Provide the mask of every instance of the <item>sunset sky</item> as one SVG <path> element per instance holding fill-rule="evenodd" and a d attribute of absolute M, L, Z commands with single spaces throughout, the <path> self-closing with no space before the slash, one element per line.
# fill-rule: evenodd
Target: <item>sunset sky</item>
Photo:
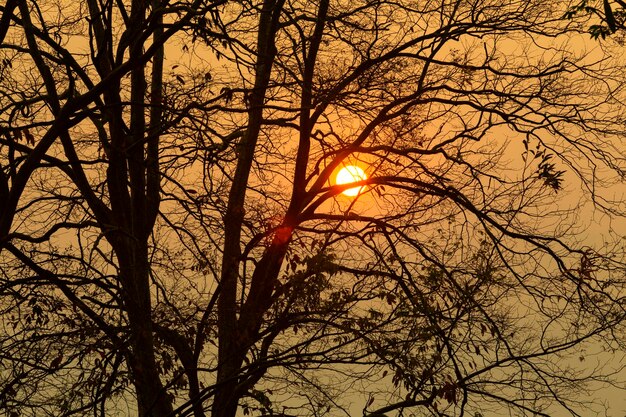
<path fill-rule="evenodd" d="M 117 0 L 6 0 L 0 7 L 0 388 L 0 410 L 9 416 L 380 417 L 420 416 L 453 417 L 626 415 L 626 184 L 625 3 L 620 0 L 576 3 L 557 0 L 257 0 Z"/>

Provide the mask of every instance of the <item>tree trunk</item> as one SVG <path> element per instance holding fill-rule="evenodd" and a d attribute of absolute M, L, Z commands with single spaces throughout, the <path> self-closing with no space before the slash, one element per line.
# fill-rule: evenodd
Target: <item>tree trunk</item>
<path fill-rule="evenodd" d="M 235 417 L 239 399 L 243 393 L 238 390 L 238 376 L 247 347 L 241 344 L 237 321 L 237 283 L 239 276 L 241 226 L 243 222 L 245 194 L 258 137 L 263 120 L 263 112 L 266 92 L 276 52 L 274 37 L 278 28 L 278 24 L 284 0 L 265 0 L 260 13 L 257 46 L 258 52 L 254 87 L 250 95 L 248 118 L 248 126 L 239 146 L 239 156 L 233 183 L 231 187 L 224 223 L 225 227 L 225 238 L 218 305 L 218 337 L 219 338 L 217 388 L 212 408 L 212 417 Z"/>
<path fill-rule="evenodd" d="M 139 417 L 162 417 L 170 415 L 172 411 L 171 401 L 162 385 L 157 369 L 151 313 L 151 304 L 149 280 L 149 268 L 147 252 L 147 246 L 144 242 L 136 243 L 130 247 L 128 259 L 120 259 L 121 271 L 120 278 L 124 286 L 125 303 L 130 327 L 130 349 L 128 361 L 130 365 L 134 385 L 136 390 Z"/>

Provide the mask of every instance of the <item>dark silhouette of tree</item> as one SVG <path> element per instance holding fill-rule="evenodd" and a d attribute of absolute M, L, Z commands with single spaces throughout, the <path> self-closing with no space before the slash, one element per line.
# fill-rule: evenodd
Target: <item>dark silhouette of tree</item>
<path fill-rule="evenodd" d="M 518 415 L 550 415 L 557 407 L 577 416 L 588 400 L 578 395 L 591 384 L 610 383 L 618 368 L 578 366 L 590 345 L 618 348 L 624 316 L 624 247 L 619 233 L 603 232 L 601 244 L 584 230 L 593 214 L 619 223 L 624 207 L 612 198 L 613 188 L 624 176 L 622 69 L 608 57 L 586 54 L 569 41 L 578 29 L 562 18 L 568 4 L 533 0 L 424 2 L 373 0 L 353 2 L 267 0 L 262 2 L 133 0 L 112 2 L 47 3 L 9 0 L 0 11 L 0 198 L 0 304 L 5 335 L 0 336 L 0 406 L 10 415 L 109 415 L 233 417 L 237 414 L 291 416 L 362 415 L 487 415 L 507 409 Z M 346 186 L 333 184 L 338 169 L 349 164 L 362 166 L 368 178 Z M 341 194 L 354 186 L 364 186 L 356 198 Z"/>
<path fill-rule="evenodd" d="M 568 9 L 564 15 L 564 18 L 571 19 L 581 16 L 586 19 L 592 19 L 587 29 L 593 39 L 605 38 L 610 35 L 625 28 L 626 16 L 626 2 L 619 0 L 612 1 L 604 0 L 601 2 L 590 2 L 587 0 L 583 0 Z"/>

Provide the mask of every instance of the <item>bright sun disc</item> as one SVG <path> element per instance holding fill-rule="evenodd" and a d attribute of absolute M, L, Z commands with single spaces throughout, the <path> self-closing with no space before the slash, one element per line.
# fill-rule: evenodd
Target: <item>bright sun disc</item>
<path fill-rule="evenodd" d="M 367 177 L 363 169 L 357 166 L 351 165 L 343 167 L 337 174 L 336 179 L 336 185 L 349 184 L 355 182 L 365 180 Z M 355 196 L 359 194 L 362 190 L 364 186 L 347 189 L 342 193 L 347 196 Z"/>

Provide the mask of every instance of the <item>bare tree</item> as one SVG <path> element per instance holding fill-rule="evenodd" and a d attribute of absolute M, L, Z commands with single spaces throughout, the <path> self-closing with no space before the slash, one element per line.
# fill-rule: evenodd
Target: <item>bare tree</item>
<path fill-rule="evenodd" d="M 366 416 L 418 414 L 483 415 L 505 408 L 518 415 L 549 415 L 558 407 L 576 416 L 586 406 L 578 393 L 595 383 L 612 383 L 616 368 L 576 366 L 586 347 L 599 343 L 615 349 L 624 317 L 624 248 L 621 237 L 605 231 L 601 245 L 585 235 L 586 217 L 598 212 L 618 223 L 625 213 L 611 193 L 624 174 L 622 69 L 608 55 L 588 54 L 574 46 L 580 27 L 562 18 L 569 5 L 536 1 L 310 2 L 268 0 L 261 2 L 87 2 L 67 5 L 7 1 L 0 18 L 1 92 L 1 254 L 3 327 L 0 407 L 15 415 L 137 414 L 143 416 L 182 415 L 232 417 L 238 413 L 262 415 L 353 415 L 356 408 Z M 368 177 L 343 186 L 334 182 L 338 169 L 349 164 L 361 167 Z M 342 192 L 358 187 L 361 191 L 353 198 Z"/>

